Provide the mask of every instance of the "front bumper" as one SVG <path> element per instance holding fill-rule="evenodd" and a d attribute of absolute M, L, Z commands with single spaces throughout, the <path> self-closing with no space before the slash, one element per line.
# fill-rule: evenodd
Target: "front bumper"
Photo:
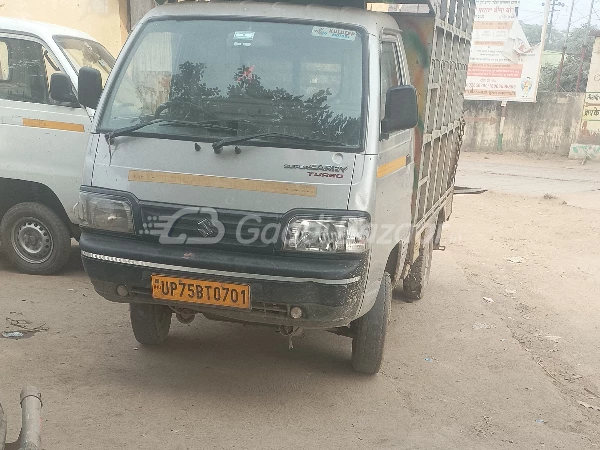
<path fill-rule="evenodd" d="M 97 292 L 110 301 L 130 303 L 154 303 L 195 310 L 210 317 L 266 324 L 299 326 L 307 328 L 328 328 L 346 325 L 357 317 L 363 296 L 368 264 L 367 254 L 361 259 L 340 258 L 332 259 L 310 257 L 267 255 L 258 255 L 178 245 L 164 245 L 127 238 L 83 232 L 80 242 L 84 267 Z M 151 295 L 151 276 L 156 274 L 166 275 L 192 279 L 202 279 L 211 281 L 249 284 L 251 290 L 251 310 L 237 309 L 154 299 Z M 288 313 L 293 305 L 301 307 L 304 313 L 301 319 L 292 319 Z M 129 295 L 123 297 L 117 293 L 118 285 L 126 285 Z"/>

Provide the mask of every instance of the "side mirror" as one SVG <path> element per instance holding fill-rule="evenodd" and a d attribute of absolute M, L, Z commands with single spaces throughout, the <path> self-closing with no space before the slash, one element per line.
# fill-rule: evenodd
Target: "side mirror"
<path fill-rule="evenodd" d="M 387 93 L 385 108 L 385 116 L 381 123 L 381 132 L 384 139 L 388 137 L 391 132 L 409 129 L 415 127 L 418 122 L 418 113 L 416 89 L 412 86 L 408 85 L 390 88 Z"/>
<path fill-rule="evenodd" d="M 86 107 L 93 109 L 96 109 L 102 92 L 102 80 L 100 72 L 96 69 L 89 67 L 81 67 L 79 71 L 78 80 L 78 97 L 79 103 Z"/>
<path fill-rule="evenodd" d="M 65 103 L 65 102 L 72 103 L 77 103 L 77 99 L 73 91 L 72 84 L 70 79 L 67 75 L 63 73 L 58 72 L 51 75 L 50 84 L 50 95 L 52 99 L 58 102 Z"/>

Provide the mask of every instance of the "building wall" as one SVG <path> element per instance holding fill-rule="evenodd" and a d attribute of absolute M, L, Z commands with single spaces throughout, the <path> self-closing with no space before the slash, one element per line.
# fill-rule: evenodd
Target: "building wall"
<path fill-rule="evenodd" d="M 89 34 L 103 44 L 116 57 L 127 37 L 127 25 L 128 19 L 127 0 L 9 0 L 0 2 L 0 16 L 47 22 L 80 30 Z"/>
<path fill-rule="evenodd" d="M 152 9 L 156 4 L 154 0 L 130 0 L 130 12 L 131 26 L 133 27 L 142 19 L 144 15 Z"/>
<path fill-rule="evenodd" d="M 537 103 L 527 103 L 509 102 L 506 109 L 502 151 L 568 156 L 571 144 L 575 142 L 579 127 L 585 93 L 564 93 L 538 92 Z M 464 115 L 466 123 L 462 151 L 497 152 L 498 133 L 501 114 L 501 106 L 499 101 L 464 101 Z"/>
<path fill-rule="evenodd" d="M 600 160 L 600 36 L 596 36 L 595 38 L 588 77 L 587 88 L 583 109 L 581 115 L 581 120 L 576 141 L 571 146 L 570 158 L 579 159 L 593 159 Z"/>

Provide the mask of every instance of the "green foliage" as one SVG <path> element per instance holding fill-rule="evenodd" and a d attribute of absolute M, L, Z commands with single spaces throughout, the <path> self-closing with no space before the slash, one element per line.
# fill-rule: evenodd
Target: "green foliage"
<path fill-rule="evenodd" d="M 594 38 L 589 36 L 591 32 L 598 31 L 595 26 L 589 26 L 585 25 L 571 29 L 567 40 L 567 44 L 560 85 L 560 91 L 573 92 L 575 91 L 579 69 L 582 45 L 585 45 L 586 52 L 583 66 L 579 91 L 585 92 L 593 46 Z M 539 88 L 540 91 L 555 91 L 559 67 L 551 65 L 544 65 L 541 69 Z M 566 30 L 559 30 L 555 28 L 543 50 L 557 51 L 561 52 L 565 43 Z M 541 37 L 542 26 L 538 24 L 526 24 L 521 22 L 523 30 L 531 46 L 540 43 Z"/>
<path fill-rule="evenodd" d="M 575 92 L 580 62 L 580 55 L 572 55 L 566 54 L 561 75 L 560 91 L 571 92 Z M 559 67 L 551 65 L 544 65 L 541 69 L 540 81 L 539 86 L 539 91 L 556 91 L 556 81 L 558 74 Z M 583 65 L 579 90 L 581 92 L 585 92 L 590 64 L 590 59 L 588 55 L 584 61 Z"/>
<path fill-rule="evenodd" d="M 530 45 L 535 45 L 540 42 L 541 36 L 541 32 L 542 26 L 538 24 L 527 24 L 520 20 L 520 23 Z"/>
<path fill-rule="evenodd" d="M 210 118 L 218 121 L 221 113 L 228 112 L 238 119 L 229 122 L 243 123 L 248 122 L 244 117 L 251 114 L 256 115 L 258 109 L 261 119 L 252 121 L 253 133 L 271 132 L 273 124 L 278 125 L 277 131 L 315 138 L 338 141 L 357 142 L 360 131 L 360 119 L 333 113 L 327 100 L 333 95 L 329 89 L 316 91 L 311 96 L 294 95 L 282 88 L 267 89 L 262 85 L 261 78 L 254 73 L 255 66 L 243 66 L 237 69 L 231 79 L 233 83 L 228 86 L 226 96 L 217 87 L 211 88 L 204 82 L 205 64 L 187 61 L 179 65 L 179 71 L 171 78 L 170 89 L 169 119 L 200 121 Z M 196 118 L 193 113 L 199 113 Z"/>
<path fill-rule="evenodd" d="M 590 37 L 590 33 L 598 31 L 596 27 L 592 25 L 592 26 L 583 25 L 583 26 L 576 28 L 571 30 L 568 40 L 567 47 L 567 53 L 575 54 L 574 53 L 580 54 L 582 45 L 586 45 L 586 55 L 591 56 L 593 47 L 594 39 L 593 37 Z"/>

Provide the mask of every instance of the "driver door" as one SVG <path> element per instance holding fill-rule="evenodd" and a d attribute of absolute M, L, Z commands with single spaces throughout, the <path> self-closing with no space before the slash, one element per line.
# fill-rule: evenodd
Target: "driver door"
<path fill-rule="evenodd" d="M 3 163 L 0 167 L 0 177 L 33 181 L 47 186 L 57 195 L 68 215 L 72 217 L 72 207 L 76 203 L 80 184 L 84 156 L 90 131 L 91 121 L 84 108 L 58 103 L 51 99 L 49 92 L 49 82 L 51 74 L 62 70 L 57 60 L 41 41 L 33 37 L 14 34 L 0 33 L 0 143 L 0 159 Z"/>

